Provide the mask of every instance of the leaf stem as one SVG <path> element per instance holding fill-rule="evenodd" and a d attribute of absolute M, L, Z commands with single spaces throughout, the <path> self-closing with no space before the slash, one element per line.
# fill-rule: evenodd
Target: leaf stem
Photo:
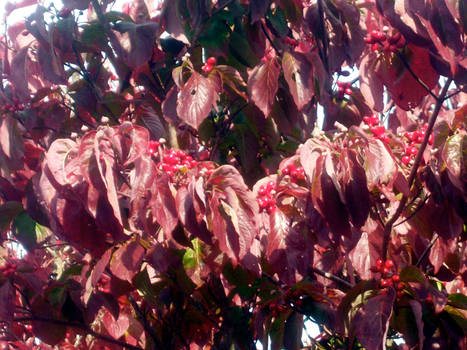
<path fill-rule="evenodd" d="M 432 239 L 414 266 L 419 267 L 421 263 L 428 253 L 439 237 L 440 236 L 436 233 L 435 233 Z"/>
<path fill-rule="evenodd" d="M 275 44 L 264 26 L 264 25 L 261 21 L 261 28 L 266 37 L 276 52 L 276 54 L 280 57 L 282 57 L 282 55 L 278 48 Z"/>
<path fill-rule="evenodd" d="M 328 272 L 325 272 L 319 269 L 313 268 L 312 269 L 313 272 L 337 283 L 339 283 L 349 288 L 353 288 L 352 284 L 341 278 L 335 275 Z"/>
<path fill-rule="evenodd" d="M 429 119 L 428 126 L 425 132 L 425 135 L 415 159 L 414 164 L 410 172 L 408 180 L 408 187 L 411 188 L 415 179 L 419 167 L 431 133 L 442 106 L 446 93 L 453 79 L 449 77 L 438 97 L 436 97 L 436 104 L 433 112 Z M 408 200 L 408 196 L 404 195 L 399 204 L 394 214 L 386 223 L 384 229 L 383 248 L 382 252 L 386 259 L 389 258 L 388 253 L 388 247 L 393 225 L 402 213 Z"/>

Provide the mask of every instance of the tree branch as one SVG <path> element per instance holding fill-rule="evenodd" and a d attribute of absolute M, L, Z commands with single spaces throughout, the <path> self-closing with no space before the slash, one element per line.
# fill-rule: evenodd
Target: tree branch
<path fill-rule="evenodd" d="M 335 275 L 328 272 L 325 272 L 319 269 L 313 268 L 312 269 L 313 272 L 337 283 L 339 283 L 349 288 L 352 288 L 353 286 L 352 284 L 341 278 Z"/>
<path fill-rule="evenodd" d="M 113 338 L 96 332 L 87 326 L 80 323 L 71 322 L 55 319 L 53 319 L 37 316 L 30 317 L 14 318 L 13 321 L 18 322 L 28 322 L 32 321 L 37 322 L 46 322 L 52 324 L 59 325 L 76 328 L 80 329 L 84 331 L 88 334 L 98 339 L 106 341 L 120 346 L 125 349 L 125 348 L 135 350 L 143 350 L 143 348 L 126 343 L 127 342 L 117 340 Z"/>
<path fill-rule="evenodd" d="M 279 50 L 277 46 L 275 44 L 264 26 L 264 25 L 261 21 L 261 28 L 266 37 L 276 52 L 276 54 L 280 57 L 282 57 L 282 55 Z"/>
<path fill-rule="evenodd" d="M 421 263 L 428 253 L 439 237 L 440 236 L 436 233 L 435 233 L 432 239 L 429 244 L 424 251 L 414 266 L 419 267 Z"/>
<path fill-rule="evenodd" d="M 425 135 L 415 159 L 413 166 L 409 175 L 408 182 L 409 190 L 412 186 L 414 181 L 419 167 L 431 133 L 442 106 L 446 93 L 453 79 L 449 78 L 440 93 L 439 97 L 436 97 L 436 104 L 433 112 L 429 119 L 428 126 L 425 132 Z M 399 204 L 394 214 L 386 223 L 384 229 L 383 248 L 382 252 L 386 259 L 389 258 L 388 253 L 388 247 L 393 225 L 400 216 L 405 208 L 408 198 L 409 197 L 404 195 Z"/>
<path fill-rule="evenodd" d="M 132 295 L 128 293 L 127 297 L 134 310 L 138 318 L 142 323 L 143 326 L 145 330 L 150 336 L 158 348 L 163 349 L 165 348 L 159 339 L 153 328 L 148 321 L 146 316 L 141 309 Z"/>

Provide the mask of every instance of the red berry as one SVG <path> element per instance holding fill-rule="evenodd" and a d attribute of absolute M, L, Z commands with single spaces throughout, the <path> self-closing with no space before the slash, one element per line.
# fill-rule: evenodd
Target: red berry
<path fill-rule="evenodd" d="M 401 277 L 397 274 L 396 274 L 392 276 L 392 280 L 395 282 L 399 282 L 400 278 Z"/>
<path fill-rule="evenodd" d="M 383 260 L 382 259 L 378 259 L 376 263 L 378 268 L 382 268 L 381 267 L 383 264 Z"/>
<path fill-rule="evenodd" d="M 213 66 L 215 65 L 217 61 L 215 57 L 209 57 L 206 62 L 207 65 Z"/>
<path fill-rule="evenodd" d="M 384 126 L 376 126 L 378 127 L 374 127 L 370 128 L 370 131 L 378 137 L 383 135 L 384 134 L 386 130 Z"/>
<path fill-rule="evenodd" d="M 364 38 L 364 42 L 368 44 L 373 44 L 374 42 L 374 41 L 372 37 L 371 37 L 368 36 Z"/>
<path fill-rule="evenodd" d="M 375 43 L 371 45 L 371 50 L 374 51 L 378 51 L 379 49 L 379 44 L 377 43 Z"/>
<path fill-rule="evenodd" d="M 396 294 L 398 298 L 401 298 L 403 296 L 404 292 L 402 291 L 397 291 Z"/>
<path fill-rule="evenodd" d="M 373 38 L 378 39 L 380 36 L 381 32 L 377 30 L 372 30 L 371 33 L 370 33 Z"/>
<path fill-rule="evenodd" d="M 394 262 L 391 260 L 386 260 L 385 263 L 385 267 L 390 268 L 394 267 Z"/>
<path fill-rule="evenodd" d="M 263 185 L 261 185 L 258 191 L 258 194 L 263 196 L 266 195 L 267 191 L 266 187 Z"/>
<path fill-rule="evenodd" d="M 382 280 L 380 284 L 381 286 L 381 287 L 385 288 L 389 287 L 391 283 L 390 279 L 385 279 L 383 280 Z"/>
<path fill-rule="evenodd" d="M 270 214 L 274 213 L 276 209 L 276 206 L 274 205 L 269 205 L 267 208 L 267 212 Z"/>
<path fill-rule="evenodd" d="M 208 73 L 208 72 L 212 71 L 213 67 L 213 65 L 206 64 L 204 65 L 203 65 L 202 69 L 203 71 Z"/>
<path fill-rule="evenodd" d="M 371 118 L 369 116 L 364 116 L 363 119 L 363 121 L 366 123 L 364 124 L 371 125 Z"/>
<path fill-rule="evenodd" d="M 384 135 L 380 137 L 380 140 L 384 142 L 385 143 L 390 143 L 391 139 L 386 135 Z"/>
<path fill-rule="evenodd" d="M 390 269 L 386 267 L 385 266 L 382 270 L 383 275 L 388 275 L 390 273 Z"/>
<path fill-rule="evenodd" d="M 348 87 L 349 88 L 345 88 L 345 94 L 350 95 L 352 94 L 353 90 L 352 89 Z"/>
<path fill-rule="evenodd" d="M 416 155 L 418 153 L 418 149 L 415 147 L 409 147 L 406 149 L 406 153 L 410 155 Z"/>

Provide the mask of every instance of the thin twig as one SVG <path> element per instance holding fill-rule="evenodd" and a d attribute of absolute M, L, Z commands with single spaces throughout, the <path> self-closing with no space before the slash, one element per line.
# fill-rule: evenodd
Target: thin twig
<path fill-rule="evenodd" d="M 353 288 L 352 284 L 345 280 L 335 275 L 328 272 L 325 272 L 319 269 L 313 268 L 312 271 L 324 277 L 337 283 L 339 283 L 349 288 Z"/>
<path fill-rule="evenodd" d="M 165 348 L 159 339 L 153 328 L 148 321 L 147 318 L 143 312 L 140 308 L 136 301 L 131 294 L 127 293 L 127 298 L 135 311 L 136 314 L 139 319 L 142 323 L 143 326 L 145 330 L 150 336 L 158 348 L 163 349 Z"/>
<path fill-rule="evenodd" d="M 401 53 L 397 51 L 395 52 L 415 80 L 435 99 L 437 102 L 440 97 L 436 96 L 428 86 L 417 76 L 410 66 L 405 57 L 404 54 Z"/>
<path fill-rule="evenodd" d="M 278 48 L 273 41 L 269 35 L 263 23 L 261 21 L 261 28 L 266 37 L 276 52 L 276 54 L 280 57 L 282 57 L 282 55 Z"/>
<path fill-rule="evenodd" d="M 458 90 L 448 95 L 443 99 L 446 100 L 447 100 L 456 95 L 460 93 L 461 91 L 462 93 L 462 90 Z"/>
<path fill-rule="evenodd" d="M 435 233 L 432 239 L 429 244 L 424 251 L 414 266 L 419 267 L 421 263 L 428 253 L 439 237 L 440 236 L 436 233 Z"/>
<path fill-rule="evenodd" d="M 436 103 L 435 108 L 429 120 L 425 135 L 415 159 L 414 163 L 408 178 L 408 184 L 409 190 L 412 186 L 414 181 L 419 167 L 431 133 L 442 106 L 447 90 L 452 82 L 452 78 L 449 78 L 440 93 L 439 97 L 436 98 Z M 386 223 L 384 229 L 383 248 L 382 252 L 388 259 L 388 247 L 393 225 L 402 213 L 408 200 L 408 196 L 404 195 L 399 204 L 394 214 Z"/>
<path fill-rule="evenodd" d="M 13 319 L 14 322 L 28 322 L 32 321 L 37 322 L 43 322 L 70 327 L 76 328 L 80 329 L 84 331 L 88 334 L 94 337 L 120 346 L 124 348 L 135 350 L 143 350 L 143 348 L 129 344 L 123 341 L 117 340 L 108 336 L 98 333 L 93 330 L 87 326 L 80 323 L 70 322 L 56 319 L 52 319 L 38 316 L 31 317 L 27 317 L 17 318 Z"/>
<path fill-rule="evenodd" d="M 423 207 L 427 201 L 430 197 L 430 195 L 428 195 L 422 200 L 424 201 L 420 202 L 413 212 L 411 214 L 401 221 L 393 225 L 393 227 L 399 226 L 400 225 L 409 220 L 419 212 Z"/>

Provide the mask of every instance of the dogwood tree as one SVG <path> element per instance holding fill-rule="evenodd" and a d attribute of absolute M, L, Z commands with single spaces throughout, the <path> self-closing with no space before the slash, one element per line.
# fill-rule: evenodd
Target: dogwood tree
<path fill-rule="evenodd" d="M 62 0 L 63 4 L 26 0 L 5 3 L 5 32 L 0 39 L 0 340 L 3 349 L 254 349 L 259 343 L 266 349 L 340 349 L 463 349 L 466 345 L 467 276 L 467 104 L 467 4 L 463 1 L 301 0 L 212 0 L 130 1 L 117 11 L 112 0 Z M 303 327 L 308 319 L 318 324 L 321 334 L 304 342 Z M 31 15 L 20 22 L 11 21 L 15 9 L 36 5 Z"/>

